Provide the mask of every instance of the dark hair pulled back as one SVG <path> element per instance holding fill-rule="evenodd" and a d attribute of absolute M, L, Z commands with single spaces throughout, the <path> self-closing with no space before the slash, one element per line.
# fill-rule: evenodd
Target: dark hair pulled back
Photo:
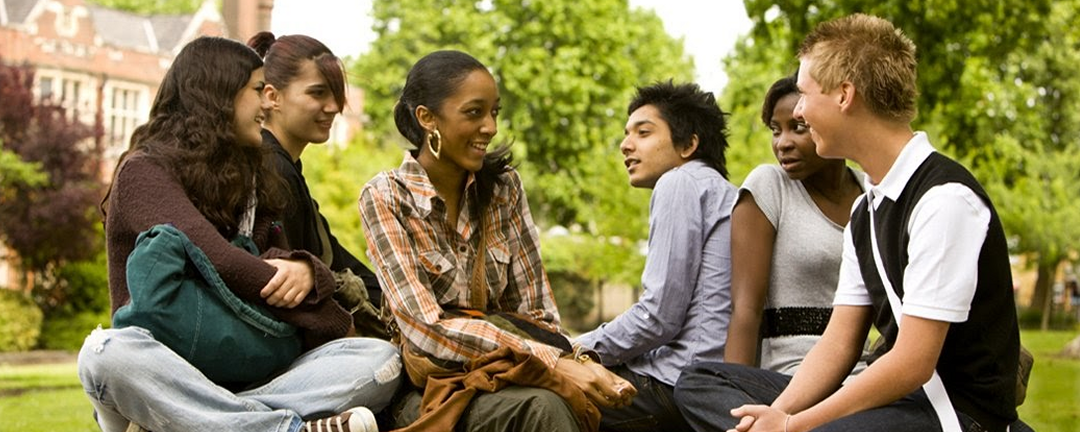
<path fill-rule="evenodd" d="M 415 147 L 411 152 L 415 158 L 425 143 L 427 132 L 420 124 L 415 114 L 417 107 L 422 106 L 435 113 L 439 113 L 445 100 L 453 95 L 471 72 L 479 70 L 488 72 L 486 67 L 478 60 L 463 51 L 443 50 L 429 53 L 416 62 L 409 71 L 402 93 L 394 109 L 394 119 L 399 132 Z M 486 154 L 482 168 L 476 173 L 477 201 L 476 209 L 482 212 L 490 202 L 495 187 L 499 182 L 502 174 L 512 169 L 512 155 L 508 144 L 502 144 Z"/>
<path fill-rule="evenodd" d="M 262 31 L 251 37 L 247 43 L 265 62 L 265 78 L 267 83 L 279 89 L 287 87 L 299 74 L 304 61 L 313 60 L 317 69 L 326 81 L 340 110 L 344 110 L 346 102 L 345 88 L 347 83 L 342 62 L 331 50 L 318 40 L 305 35 L 288 35 L 275 38 L 274 34 L 268 31 Z"/>

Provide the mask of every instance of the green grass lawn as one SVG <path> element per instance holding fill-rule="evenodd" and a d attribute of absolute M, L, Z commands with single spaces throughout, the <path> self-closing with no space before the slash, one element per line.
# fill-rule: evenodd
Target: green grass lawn
<path fill-rule="evenodd" d="M 18 366 L 0 365 L 0 420 L 0 431 L 51 431 L 90 432 L 99 430 L 92 417 L 92 409 L 77 377 L 76 365 L 73 363 Z"/>
<path fill-rule="evenodd" d="M 1027 399 L 1019 409 L 1020 417 L 1038 432 L 1074 432 L 1080 429 L 1080 361 L 1063 359 L 1057 356 L 1065 344 L 1077 336 L 1079 332 L 1053 332 L 1023 331 L 1021 335 L 1022 343 L 1036 356 L 1028 388 Z"/>
<path fill-rule="evenodd" d="M 0 365 L 0 420 L 0 432 L 15 431 L 37 432 L 52 431 L 77 432 L 98 430 L 91 416 L 91 407 L 78 381 L 75 364 L 68 363 L 19 366 Z M 1080 332 L 1051 332 L 1023 331 L 1021 340 L 1035 355 L 1036 361 L 1031 378 L 1026 403 L 1019 409 L 1021 417 L 1038 432 L 1075 432 L 1080 424 L 1080 361 L 1055 357 L 1069 340 L 1078 336 Z"/>

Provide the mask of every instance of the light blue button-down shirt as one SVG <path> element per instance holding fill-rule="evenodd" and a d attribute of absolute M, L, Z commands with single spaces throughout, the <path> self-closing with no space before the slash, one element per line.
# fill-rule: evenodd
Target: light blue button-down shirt
<path fill-rule="evenodd" d="M 716 171 L 700 161 L 694 159 L 660 177 L 653 191 L 650 204 L 650 225 L 648 251 L 642 279 L 643 292 L 637 303 L 611 321 L 579 337 L 578 342 L 597 351 L 604 365 L 626 364 L 630 370 L 673 386 L 683 368 L 692 363 L 703 361 L 722 361 L 730 312 L 731 253 L 730 248 L 730 215 L 738 190 Z"/>

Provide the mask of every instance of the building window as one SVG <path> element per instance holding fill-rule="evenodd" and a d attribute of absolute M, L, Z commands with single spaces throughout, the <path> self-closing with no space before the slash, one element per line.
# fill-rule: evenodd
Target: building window
<path fill-rule="evenodd" d="M 143 107 L 148 93 L 147 89 L 134 86 L 117 85 L 113 84 L 106 94 L 105 124 L 106 128 L 105 132 L 107 139 L 106 158 L 118 157 L 126 148 L 134 129 L 145 120 L 146 114 Z"/>
<path fill-rule="evenodd" d="M 95 111 L 97 106 L 96 81 L 89 75 L 45 69 L 39 69 L 36 73 L 37 85 L 35 89 L 39 101 L 46 102 L 63 108 L 70 119 L 78 121 L 86 125 L 93 125 L 95 121 Z"/>
<path fill-rule="evenodd" d="M 51 99 L 53 95 L 53 81 L 52 77 L 40 77 L 38 87 L 39 91 L 39 99 L 43 101 Z"/>

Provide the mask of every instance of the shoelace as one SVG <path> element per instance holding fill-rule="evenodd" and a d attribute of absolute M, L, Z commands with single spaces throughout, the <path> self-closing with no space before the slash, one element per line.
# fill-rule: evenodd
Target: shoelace
<path fill-rule="evenodd" d="M 343 421 L 348 417 L 341 415 L 330 417 L 305 423 L 305 432 L 324 432 L 323 426 L 326 426 L 325 432 L 341 431 L 346 431 L 343 425 Z"/>

